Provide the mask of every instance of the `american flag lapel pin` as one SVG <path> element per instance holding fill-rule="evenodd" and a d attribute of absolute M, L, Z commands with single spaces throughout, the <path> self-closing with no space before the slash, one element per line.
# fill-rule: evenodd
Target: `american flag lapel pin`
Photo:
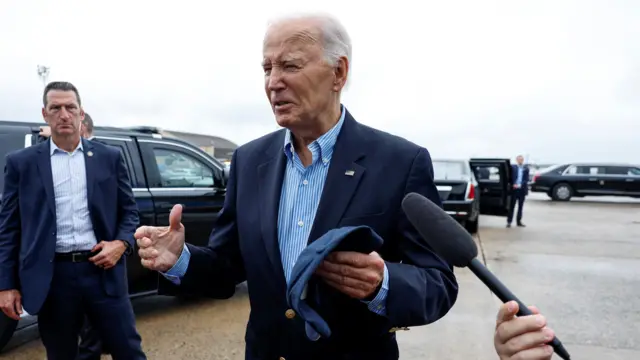
<path fill-rule="evenodd" d="M 345 173 L 346 176 L 353 176 L 355 173 L 355 171 L 353 170 L 347 170 Z"/>

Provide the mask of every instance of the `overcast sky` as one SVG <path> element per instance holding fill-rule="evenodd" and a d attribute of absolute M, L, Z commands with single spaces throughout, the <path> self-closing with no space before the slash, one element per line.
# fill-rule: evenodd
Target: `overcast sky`
<path fill-rule="evenodd" d="M 529 154 L 532 161 L 549 162 L 591 160 L 640 162 L 640 1 L 539 1 L 388 1 L 382 2 L 273 0 L 267 1 L 170 1 L 116 0 L 105 2 L 61 0 L 4 0 L 0 12 L 0 120 L 40 121 L 42 84 L 36 73 L 38 63 L 51 67 L 49 80 L 67 80 L 79 87 L 84 107 L 99 125 L 124 126 L 138 124 L 221 136 L 241 144 L 277 128 L 262 86 L 261 45 L 267 21 L 277 14 L 302 11 L 322 11 L 332 13 L 343 22 L 354 41 L 350 84 L 342 100 L 358 121 L 404 137 L 428 148 L 434 158 L 485 156 L 514 157 L 517 153 Z"/>

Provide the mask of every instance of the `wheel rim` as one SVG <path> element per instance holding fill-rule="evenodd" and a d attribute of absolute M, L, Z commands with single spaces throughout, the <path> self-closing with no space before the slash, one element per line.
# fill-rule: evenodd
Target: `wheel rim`
<path fill-rule="evenodd" d="M 570 197 L 570 189 L 566 186 L 561 186 L 556 190 L 556 194 L 558 198 L 562 199 L 566 199 Z"/>

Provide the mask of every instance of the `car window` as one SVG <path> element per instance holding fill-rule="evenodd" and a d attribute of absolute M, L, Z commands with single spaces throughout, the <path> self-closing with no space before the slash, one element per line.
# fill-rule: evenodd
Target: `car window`
<path fill-rule="evenodd" d="M 154 153 L 160 177 L 162 187 L 183 187 L 187 188 L 200 187 L 214 187 L 214 175 L 212 170 L 201 161 L 193 156 L 184 153 L 179 151 L 159 148 L 154 148 Z"/>
<path fill-rule="evenodd" d="M 605 170 L 606 175 L 621 175 L 625 176 L 629 174 L 630 172 L 630 168 L 626 166 L 607 166 Z"/>
<path fill-rule="evenodd" d="M 109 139 L 105 139 L 100 137 L 95 137 L 90 141 L 98 142 L 119 149 L 124 160 L 127 173 L 131 183 L 133 184 L 133 179 L 132 170 L 129 163 L 126 150 L 126 145 L 124 141 L 120 140 Z"/>
<path fill-rule="evenodd" d="M 600 166 L 577 165 L 579 166 L 573 166 L 568 169 L 567 170 L 567 174 L 572 175 L 602 175 L 606 174 L 606 168 L 601 166 Z"/>
<path fill-rule="evenodd" d="M 640 168 L 636 168 L 632 167 L 627 169 L 629 170 L 628 171 L 626 175 L 636 176 L 640 176 Z"/>
<path fill-rule="evenodd" d="M 488 165 L 481 165 L 474 168 L 474 169 L 477 180 L 483 182 L 498 182 L 501 180 L 500 171 L 499 167 Z"/>
<path fill-rule="evenodd" d="M 25 136 L 18 133 L 12 132 L 14 133 L 0 133 L 0 170 L 4 170 L 6 164 L 5 159 L 6 155 L 11 152 L 25 147 Z M 4 176 L 0 176 L 0 194 L 4 186 Z"/>
<path fill-rule="evenodd" d="M 434 178 L 442 180 L 452 179 L 456 180 L 467 179 L 469 176 L 469 166 L 465 162 L 459 161 L 447 161 L 433 160 Z"/>

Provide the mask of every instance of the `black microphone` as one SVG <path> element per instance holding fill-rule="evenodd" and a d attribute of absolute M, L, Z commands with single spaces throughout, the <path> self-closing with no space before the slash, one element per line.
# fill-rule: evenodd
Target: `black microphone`
<path fill-rule="evenodd" d="M 410 222 L 433 249 L 437 254 L 456 267 L 462 268 L 467 267 L 504 303 L 514 300 L 519 304 L 518 316 L 524 316 L 533 314 L 506 286 L 477 259 L 478 250 L 472 237 L 463 227 L 439 206 L 418 193 L 408 193 L 402 201 L 402 208 Z M 549 344 L 560 357 L 565 360 L 570 360 L 570 356 L 558 338 L 554 337 Z"/>

